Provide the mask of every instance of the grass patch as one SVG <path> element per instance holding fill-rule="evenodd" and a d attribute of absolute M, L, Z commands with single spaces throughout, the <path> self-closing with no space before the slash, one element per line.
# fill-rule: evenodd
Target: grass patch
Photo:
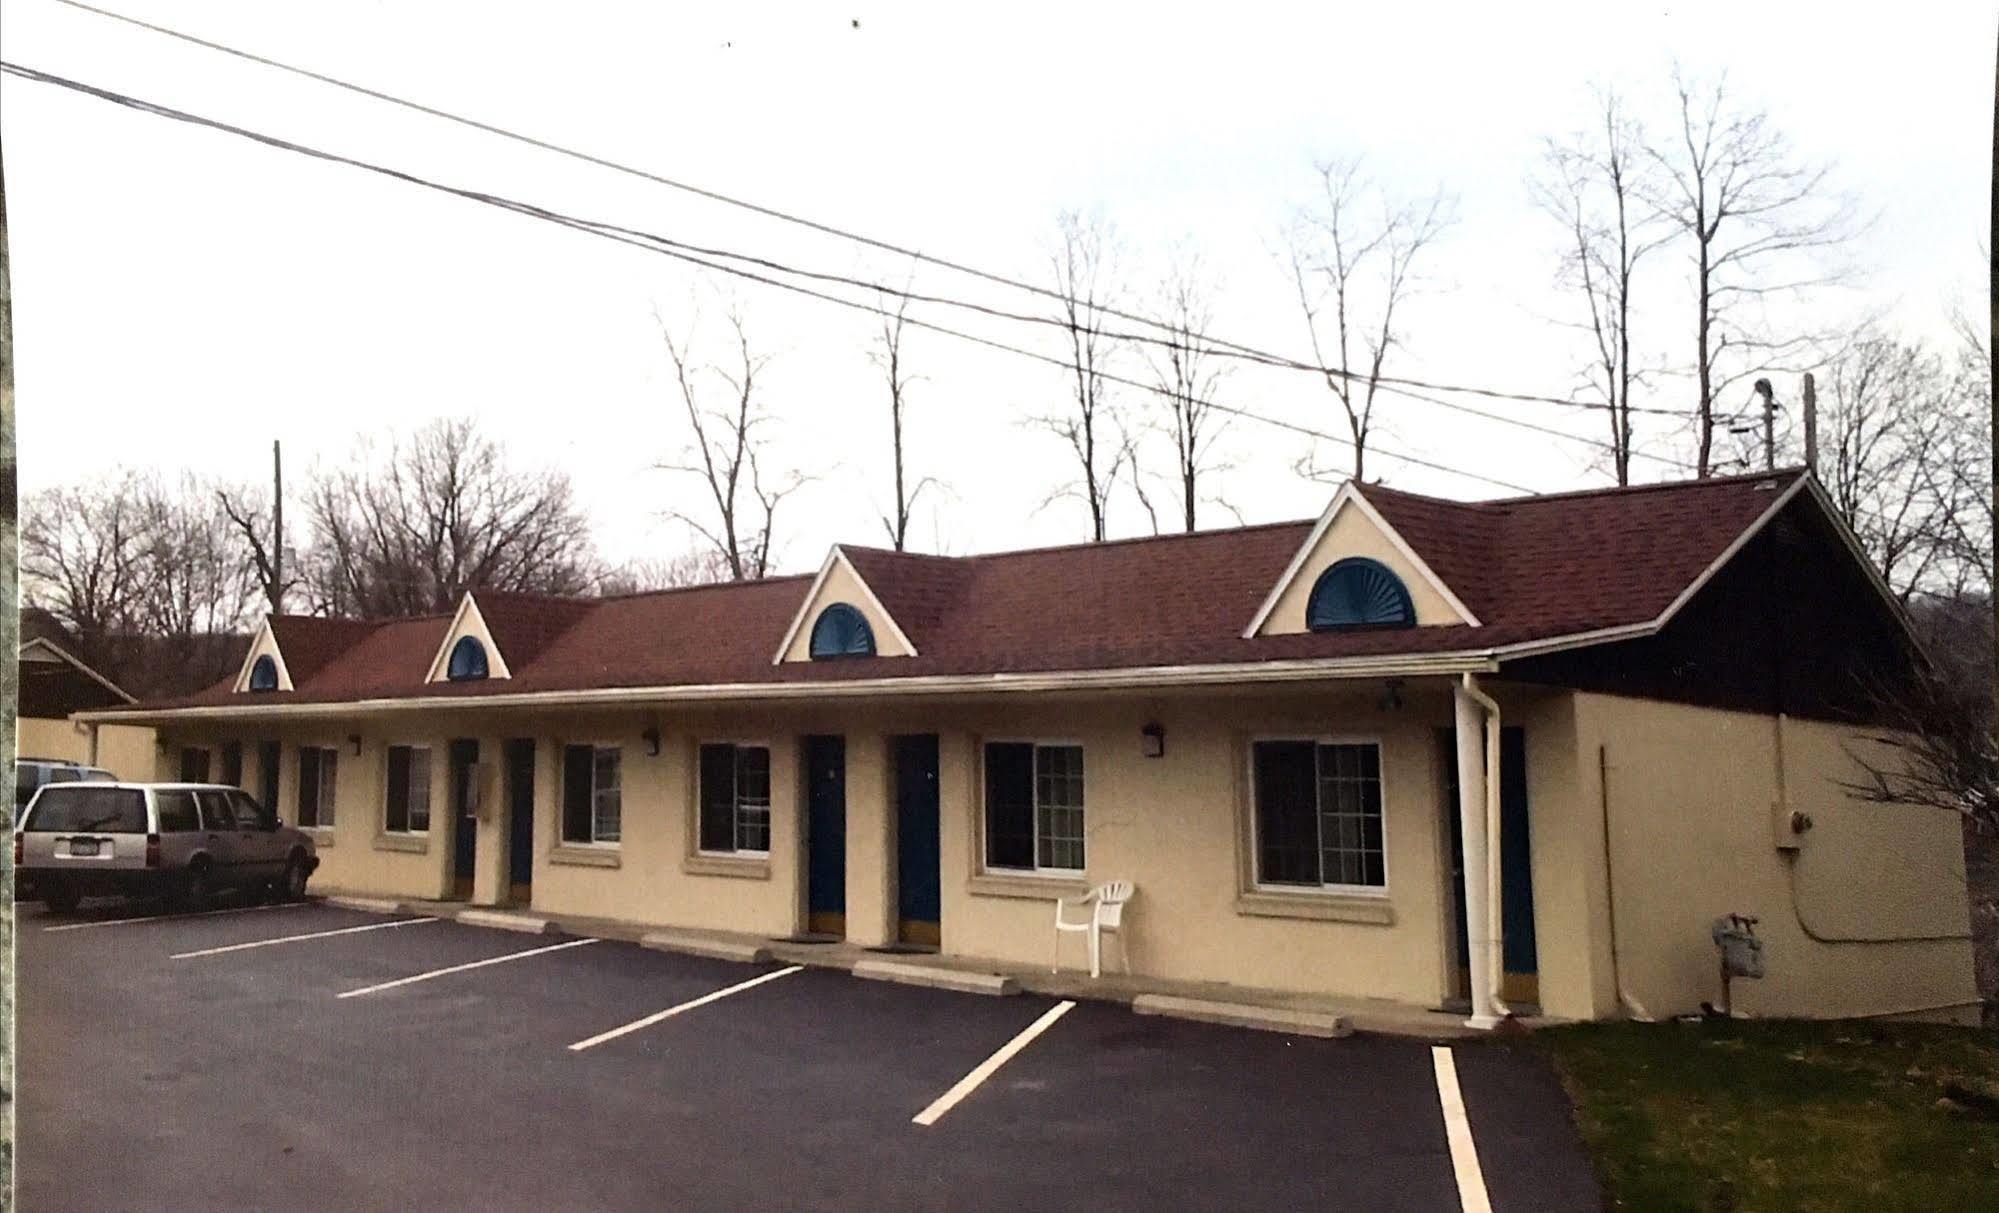
<path fill-rule="evenodd" d="M 1906 1210 L 1999 1210 L 1999 1102 L 1999 1048 L 1999 1032 L 1919 1024 L 1734 1021 L 1693 1024 L 1591 1024 L 1535 1034 L 1557 1061 L 1612 1209 L 1704 1213 L 1715 1211 Z"/>

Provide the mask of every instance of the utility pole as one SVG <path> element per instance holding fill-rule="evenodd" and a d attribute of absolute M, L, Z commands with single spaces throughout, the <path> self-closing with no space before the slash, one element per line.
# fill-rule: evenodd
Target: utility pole
<path fill-rule="evenodd" d="M 285 584 L 283 546 L 284 538 L 281 442 L 273 440 L 274 477 L 271 582 L 269 593 L 272 614 L 282 614 Z"/>
<path fill-rule="evenodd" d="M 1989 278 L 1991 326 L 1987 333 L 1988 351 L 1995 333 L 1999 333 L 1999 60 L 1995 60 L 1993 191 L 1990 196 L 1992 242 L 1988 247 L 1991 263 Z M 1991 723 L 1995 744 L 1999 746 L 1999 543 L 1994 543 L 1995 567 L 1989 595 L 1994 627 L 1994 699 Z M 1992 481 L 1989 489 L 1993 493 L 1995 509 L 1999 509 L 1999 440 L 1993 443 Z M 1999 434 L 1999 395 L 1993 395 L 1994 434 Z"/>
<path fill-rule="evenodd" d="M 1802 398 L 1805 459 L 1808 471 L 1816 477 L 1818 463 L 1816 395 L 1814 374 L 1808 371 L 1803 374 Z"/>

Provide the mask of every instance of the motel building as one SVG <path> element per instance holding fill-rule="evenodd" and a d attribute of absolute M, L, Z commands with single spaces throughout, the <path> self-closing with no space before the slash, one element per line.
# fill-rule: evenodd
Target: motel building
<path fill-rule="evenodd" d="M 1121 933 L 1135 977 L 1450 1009 L 1485 1027 L 1507 1012 L 1580 1020 L 1688 1013 L 1722 995 L 1711 923 L 1732 911 L 1758 917 L 1768 976 L 1733 983 L 1736 1010 L 1760 1016 L 1977 1018 L 1960 822 L 1940 810 L 1861 803 L 1846 792 L 1871 741 L 1868 691 L 1921 660 L 1894 599 L 1807 472 L 1796 471 L 1465 504 L 1349 484 L 1317 520 L 981 556 L 944 557 L 835 546 L 815 575 L 587 599 L 472 591 L 449 616 L 373 621 L 270 617 L 233 680 L 184 698 L 81 712 L 80 727 L 151 725 L 158 777 L 236 782 L 318 839 L 321 889 L 781 938 L 822 935 L 863 947 L 907 944 L 1015 970 L 1050 964 L 1055 903 L 1112 880 L 1136 884 Z M 1084 963 L 1073 935 L 1062 964 Z"/>

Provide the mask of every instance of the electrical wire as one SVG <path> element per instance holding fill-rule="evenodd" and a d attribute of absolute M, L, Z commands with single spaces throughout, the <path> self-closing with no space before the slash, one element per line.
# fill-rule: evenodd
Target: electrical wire
<path fill-rule="evenodd" d="M 800 227 L 982 280 L 1062 302 L 1065 298 L 1059 291 L 823 222 L 619 162 L 322 73 L 77 0 L 53 0 L 59 4 L 481 132 Z M 1408 388 L 1473 395 L 1496 400 L 1554 405 L 1585 410 L 1611 410 L 1605 402 L 1389 376 L 1372 376 L 1381 389 Z M 1347 369 L 1298 360 L 1204 333 L 1189 333 L 1218 356 L 1246 359 L 1266 365 L 1365 382 L 1370 378 Z M 1099 304 L 1089 304 L 1089 310 L 1121 320 L 1171 330 L 1179 328 L 1171 322 Z M 1633 408 L 1631 412 L 1678 416 L 1676 410 Z"/>
<path fill-rule="evenodd" d="M 652 242 L 655 238 L 610 224 L 583 219 L 515 199 L 438 182 L 411 173 L 316 148 L 7 61 L 0 61 L 0 71 L 26 79 L 75 91 L 137 111 L 229 134 L 277 149 L 357 169 L 645 249 L 693 265 L 880 316 L 892 315 L 885 308 L 807 288 Z M 1369 448 L 1378 456 L 1531 495 L 1537 491 L 1524 485 L 1379 446 Z M 957 330 L 915 317 L 906 317 L 904 323 L 1069 370 L 1071 364 L 1060 358 Z M 1204 404 L 1217 411 L 1353 448 L 1352 439 L 1210 400 Z M 1109 373 L 1099 373 L 1102 379 L 1156 394 L 1170 394 L 1155 385 Z"/>

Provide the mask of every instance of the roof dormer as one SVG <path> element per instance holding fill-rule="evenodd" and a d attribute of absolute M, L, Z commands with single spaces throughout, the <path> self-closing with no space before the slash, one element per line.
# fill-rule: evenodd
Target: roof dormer
<path fill-rule="evenodd" d="M 1245 629 L 1244 637 L 1353 629 L 1460 625 L 1479 627 L 1480 620 L 1390 524 L 1351 481 L 1337 493 Z"/>
<path fill-rule="evenodd" d="M 506 661 L 472 593 L 468 591 L 463 597 L 434 656 L 425 679 L 427 683 L 478 681 L 486 679 L 511 679 L 511 674 Z"/>
<path fill-rule="evenodd" d="M 835 546 L 827 557 L 773 657 L 773 664 L 875 657 L 916 656 L 915 647 L 839 546 Z"/>
<path fill-rule="evenodd" d="M 274 691 L 293 691 L 295 687 L 290 672 L 279 647 L 271 619 L 267 618 L 260 627 L 244 659 L 233 688 L 238 693 L 256 693 Z"/>

